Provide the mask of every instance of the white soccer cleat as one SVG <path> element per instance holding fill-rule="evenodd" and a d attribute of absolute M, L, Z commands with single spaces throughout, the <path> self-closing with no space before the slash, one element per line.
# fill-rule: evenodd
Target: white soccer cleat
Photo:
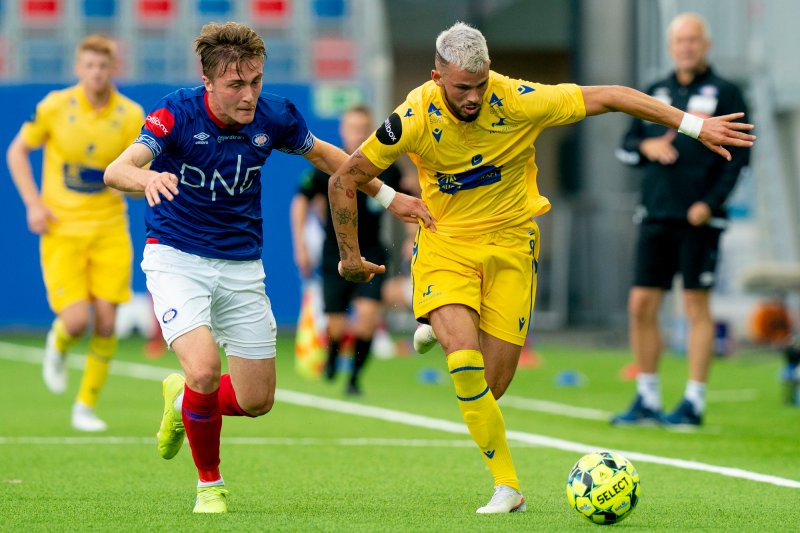
<path fill-rule="evenodd" d="M 46 339 L 46 343 L 42 369 L 42 373 L 44 381 L 47 387 L 52 393 L 57 394 L 65 393 L 67 386 L 66 354 L 60 353 L 56 347 L 55 342 L 55 332 L 51 329 L 48 333 Z"/>
<path fill-rule="evenodd" d="M 72 414 L 72 424 L 73 428 L 79 431 L 90 432 L 101 432 L 107 430 L 107 424 L 96 416 L 92 408 L 79 402 L 76 402 L 73 407 Z"/>
<path fill-rule="evenodd" d="M 430 325 L 424 324 L 420 324 L 415 331 L 413 339 L 413 345 L 416 352 L 420 354 L 426 353 L 434 346 L 438 343 L 438 341 L 435 336 L 433 329 Z"/>
<path fill-rule="evenodd" d="M 476 513 L 481 514 L 496 514 L 503 513 L 522 512 L 526 511 L 526 506 L 524 497 L 522 493 L 506 485 L 497 485 L 494 489 L 494 493 L 491 499 L 486 506 L 477 509 Z"/>

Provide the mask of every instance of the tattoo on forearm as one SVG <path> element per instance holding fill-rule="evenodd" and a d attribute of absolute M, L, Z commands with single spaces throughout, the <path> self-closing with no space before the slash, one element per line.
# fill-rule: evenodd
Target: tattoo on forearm
<path fill-rule="evenodd" d="M 347 234 L 342 232 L 337 234 L 339 244 L 340 258 L 344 261 L 348 259 L 353 252 L 353 248 L 351 244 L 347 240 Z"/>
<path fill-rule="evenodd" d="M 339 225 L 346 225 L 352 221 L 353 215 L 351 211 L 346 208 L 337 208 L 333 214 L 338 226 Z"/>

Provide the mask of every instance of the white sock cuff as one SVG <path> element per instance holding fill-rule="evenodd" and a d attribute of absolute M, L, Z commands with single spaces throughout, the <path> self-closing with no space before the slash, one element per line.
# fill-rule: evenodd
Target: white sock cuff
<path fill-rule="evenodd" d="M 209 482 L 205 482 L 198 480 L 197 486 L 198 488 L 202 488 L 216 486 L 222 486 L 224 485 L 224 481 L 222 477 L 221 476 L 218 480 Z"/>

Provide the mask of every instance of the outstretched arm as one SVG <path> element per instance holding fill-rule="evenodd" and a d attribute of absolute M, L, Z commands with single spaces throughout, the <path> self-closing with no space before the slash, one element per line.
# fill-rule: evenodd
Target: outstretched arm
<path fill-rule="evenodd" d="M 354 182 L 354 187 L 382 203 L 386 209 L 402 222 L 413 223 L 420 221 L 427 227 L 433 227 L 433 220 L 427 208 L 422 201 L 415 197 L 401 193 L 397 193 L 376 177 L 384 171 L 374 165 L 362 154 L 361 157 L 365 163 L 364 171 L 369 174 L 362 174 L 363 179 Z M 315 139 L 314 147 L 305 157 L 317 168 L 327 174 L 333 176 L 342 165 L 349 160 L 347 154 L 339 148 L 319 139 Z"/>
<path fill-rule="evenodd" d="M 680 131 L 698 140 L 708 148 L 730 161 L 732 156 L 723 146 L 751 147 L 756 137 L 746 132 L 753 129 L 754 125 L 735 121 L 743 117 L 744 113 L 735 113 L 703 120 L 680 110 L 632 88 L 620 86 L 583 86 L 582 90 L 587 117 L 610 112 L 623 112 L 632 116 L 660 124 Z"/>

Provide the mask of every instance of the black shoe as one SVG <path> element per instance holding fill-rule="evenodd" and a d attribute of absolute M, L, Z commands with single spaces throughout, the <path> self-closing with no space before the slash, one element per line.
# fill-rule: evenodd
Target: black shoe
<path fill-rule="evenodd" d="M 361 396 L 363 393 L 362 389 L 356 384 L 352 383 L 349 383 L 345 392 L 346 396 Z"/>
<path fill-rule="evenodd" d="M 636 398 L 627 411 L 614 416 L 609 422 L 613 425 L 656 425 L 661 423 L 662 413 L 658 410 L 650 409 L 644 406 L 642 396 L 637 394 Z"/>
<path fill-rule="evenodd" d="M 661 421 L 665 426 L 676 427 L 698 427 L 702 425 L 702 414 L 697 412 L 691 402 L 684 398 L 672 413 L 661 417 Z"/>

